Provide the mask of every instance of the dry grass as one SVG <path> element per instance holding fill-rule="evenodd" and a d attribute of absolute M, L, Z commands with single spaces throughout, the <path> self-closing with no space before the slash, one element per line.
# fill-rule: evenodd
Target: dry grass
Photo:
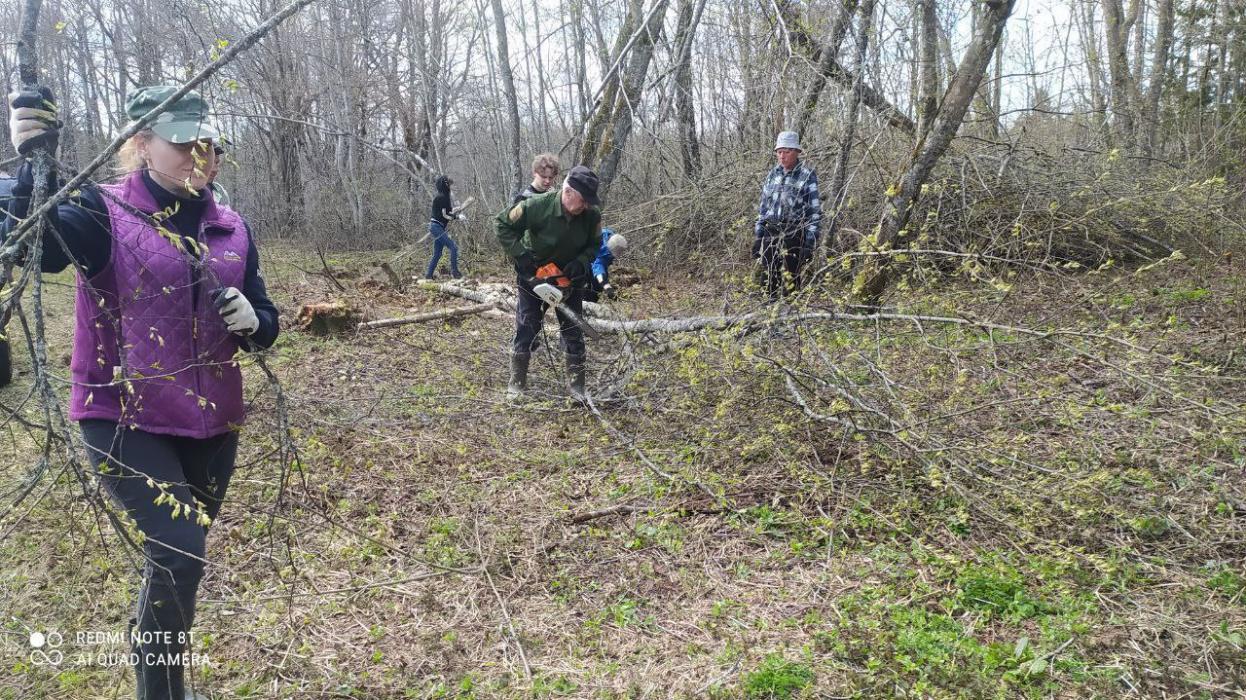
<path fill-rule="evenodd" d="M 1243 470 L 1246 466 L 1243 276 L 1240 270 L 1175 263 L 1137 276 L 1019 279 L 1010 293 L 946 286 L 899 299 L 902 311 L 959 314 L 1032 328 L 1070 328 L 1130 340 L 1140 351 L 1094 337 L 1042 339 L 965 327 L 897 324 L 798 328 L 792 334 L 710 333 L 656 355 L 614 337 L 592 350 L 598 387 L 615 366 L 633 371 L 625 399 L 601 407 L 601 417 L 564 401 L 560 362 L 545 351 L 533 362 L 538 398 L 519 410 L 502 402 L 510 322 L 477 317 L 322 341 L 288 328 L 268 359 L 288 393 L 299 458 L 282 502 L 272 395 L 253 366 L 248 390 L 255 401 L 230 499 L 213 529 L 196 630 L 210 662 L 201 679 L 214 698 L 591 697 L 1215 697 L 1240 695 L 1246 639 Z M 112 534 L 65 478 L 19 523 L 4 518 L 0 586 L 6 641 L 0 698 L 125 698 L 131 680 L 123 669 L 66 663 L 57 671 L 28 664 L 25 626 L 69 632 L 123 630 L 136 577 Z M 745 295 L 650 276 L 622 302 L 632 315 L 716 313 L 751 303 Z M 399 293 L 358 282 L 374 256 L 343 256 L 333 262 L 354 301 L 383 317 L 461 303 L 416 290 Z M 304 302 L 339 296 L 323 278 L 302 271 L 269 251 L 269 284 L 287 319 Z M 845 393 L 904 427 L 866 435 L 805 415 L 783 378 L 792 378 L 813 413 L 875 426 L 874 419 L 835 402 Z M 12 429 L 3 446 L 6 490 L 28 465 L 33 437 Z M 66 339 L 68 288 L 56 300 L 58 344 Z M 0 399 L 15 404 L 30 380 L 23 375 Z"/>

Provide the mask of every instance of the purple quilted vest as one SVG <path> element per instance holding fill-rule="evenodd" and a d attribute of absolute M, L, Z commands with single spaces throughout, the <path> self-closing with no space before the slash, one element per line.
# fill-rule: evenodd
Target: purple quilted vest
<path fill-rule="evenodd" d="M 112 236 L 111 257 L 106 267 L 88 281 L 78 277 L 75 339 L 71 365 L 72 380 L 70 416 L 73 420 L 106 419 L 152 433 L 204 438 L 226 433 L 242 423 L 244 410 L 241 372 L 233 357 L 239 345 L 214 308 L 209 292 L 218 287 L 242 288 L 249 243 L 245 225 L 237 213 L 209 199 L 202 216 L 198 238 L 204 245 L 197 299 L 192 287 L 193 267 L 187 258 L 144 217 L 139 217 L 106 196 Z M 144 213 L 155 213 L 158 206 L 139 172 L 133 173 L 122 183 L 102 188 Z"/>

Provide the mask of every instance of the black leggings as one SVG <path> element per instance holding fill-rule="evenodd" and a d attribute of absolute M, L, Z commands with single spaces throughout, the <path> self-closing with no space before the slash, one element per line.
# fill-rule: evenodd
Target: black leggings
<path fill-rule="evenodd" d="M 183 700 L 185 689 L 185 668 L 198 586 L 204 572 L 205 541 L 208 527 L 201 515 L 213 520 L 219 511 L 235 464 L 238 436 L 236 432 L 205 439 L 160 435 L 119 427 L 117 423 L 104 420 L 82 420 L 80 425 L 91 459 L 107 492 L 134 521 L 144 536 L 145 567 L 138 599 L 132 651 L 137 654 L 136 677 L 139 700 Z"/>

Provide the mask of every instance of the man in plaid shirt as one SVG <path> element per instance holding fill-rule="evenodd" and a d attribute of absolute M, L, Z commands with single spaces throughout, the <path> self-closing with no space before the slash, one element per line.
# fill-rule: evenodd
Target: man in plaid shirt
<path fill-rule="evenodd" d="M 771 299 L 776 301 L 781 294 L 800 289 L 802 267 L 810 260 L 817 241 L 821 220 L 821 206 L 816 171 L 800 161 L 801 149 L 796 132 L 784 131 L 778 135 L 775 148 L 778 165 L 769 172 L 763 184 L 752 255 L 759 260 L 764 285 Z M 788 276 L 788 284 L 783 284 L 785 271 Z"/>

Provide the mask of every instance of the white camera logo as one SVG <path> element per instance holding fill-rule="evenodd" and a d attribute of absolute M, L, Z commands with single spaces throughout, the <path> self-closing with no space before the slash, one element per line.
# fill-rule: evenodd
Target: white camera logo
<path fill-rule="evenodd" d="M 45 665 L 58 666 L 64 661 L 64 654 L 58 649 L 63 643 L 63 636 L 58 632 L 54 631 L 46 634 L 37 631 L 31 633 L 29 640 L 32 650 L 30 657 L 32 664 L 38 666 Z"/>

